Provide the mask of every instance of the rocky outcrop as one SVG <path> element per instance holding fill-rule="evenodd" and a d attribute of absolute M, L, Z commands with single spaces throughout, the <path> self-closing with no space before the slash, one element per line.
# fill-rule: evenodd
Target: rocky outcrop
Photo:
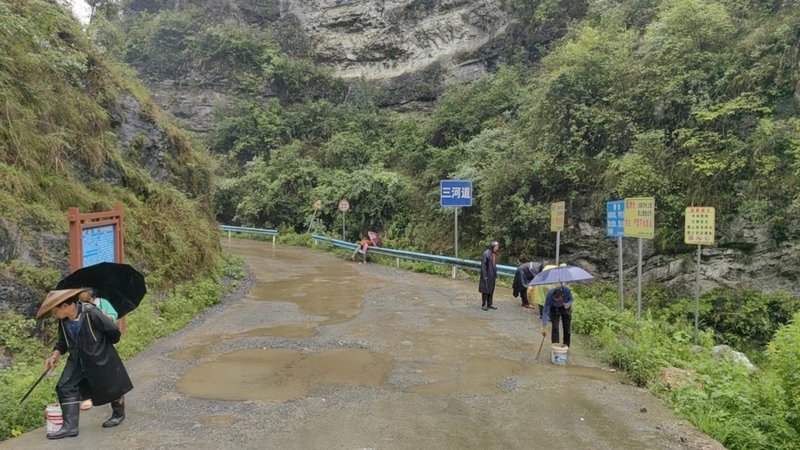
<path fill-rule="evenodd" d="M 800 253 L 789 243 L 778 244 L 771 236 L 767 226 L 752 224 L 740 217 L 719 230 L 717 246 L 703 246 L 701 256 L 701 293 L 717 287 L 736 288 L 750 288 L 767 292 L 780 290 L 800 295 L 800 286 L 795 282 L 800 274 Z M 582 220 L 562 236 L 561 260 L 583 267 L 605 280 L 612 281 L 618 278 L 617 255 L 617 239 L 605 238 L 605 229 Z M 653 241 L 643 239 L 643 282 L 658 282 L 669 288 L 689 294 L 694 293 L 697 267 L 697 252 L 686 246 L 690 253 L 675 255 L 657 254 Z M 623 238 L 623 272 L 627 283 L 635 284 L 638 252 L 638 240 Z"/>
<path fill-rule="evenodd" d="M 450 78 L 462 81 L 472 81 L 486 72 L 479 61 L 473 61 L 466 70 L 459 60 L 461 55 L 478 49 L 506 29 L 509 19 L 500 0 L 488 0 L 477 2 L 466 0 L 318 0 L 305 2 L 284 2 L 281 13 L 295 16 L 306 33 L 319 42 L 315 54 L 316 59 L 335 68 L 337 75 L 347 78 L 385 79 L 423 70 L 435 62 L 448 66 Z"/>

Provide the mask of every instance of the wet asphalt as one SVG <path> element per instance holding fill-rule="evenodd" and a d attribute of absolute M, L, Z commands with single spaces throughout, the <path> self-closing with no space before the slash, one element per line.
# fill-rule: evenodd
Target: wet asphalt
<path fill-rule="evenodd" d="M 116 429 L 102 429 L 100 425 L 111 413 L 108 405 L 82 413 L 79 437 L 48 442 L 43 428 L 0 443 L 0 449 L 83 449 L 99 445 L 136 449 L 415 449 L 722 449 L 721 445 L 699 432 L 645 390 L 620 382 L 618 375 L 592 360 L 579 337 L 574 336 L 567 366 L 552 365 L 547 343 L 538 362 L 534 360 L 541 341 L 538 318 L 532 310 L 522 308 L 505 288 L 495 293 L 497 311 L 482 311 L 477 287 L 471 282 L 409 272 L 374 264 L 355 264 L 305 249 L 244 240 L 224 241 L 224 248 L 245 258 L 250 274 L 231 295 L 196 318 L 180 332 L 156 342 L 126 364 L 136 388 L 126 398 L 128 419 Z"/>

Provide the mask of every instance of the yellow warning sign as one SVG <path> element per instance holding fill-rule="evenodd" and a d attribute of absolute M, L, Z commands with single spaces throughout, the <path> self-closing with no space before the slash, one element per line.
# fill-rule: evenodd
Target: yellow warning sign
<path fill-rule="evenodd" d="M 653 197 L 645 198 L 626 198 L 624 212 L 624 235 L 627 237 L 632 237 L 650 239 L 654 239 L 654 224 L 655 202 Z"/>
<path fill-rule="evenodd" d="M 565 214 L 565 202 L 551 203 L 551 232 L 564 232 Z"/>
<path fill-rule="evenodd" d="M 715 245 L 715 207 L 687 207 L 685 214 L 685 243 L 692 245 Z"/>

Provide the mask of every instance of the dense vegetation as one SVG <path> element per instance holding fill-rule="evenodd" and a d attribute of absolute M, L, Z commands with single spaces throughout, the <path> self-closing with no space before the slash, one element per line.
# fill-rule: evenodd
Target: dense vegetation
<path fill-rule="evenodd" d="M 767 449 L 782 450 L 797 449 L 800 444 L 800 404 L 797 397 L 800 384 L 796 370 L 800 362 L 800 313 L 796 313 L 791 324 L 777 327 L 766 352 L 758 357 L 758 369 L 753 371 L 727 353 L 713 354 L 712 347 L 719 337 L 710 329 L 701 332 L 699 346 L 693 346 L 693 329 L 686 321 L 678 320 L 688 313 L 687 302 L 666 307 L 653 304 L 639 323 L 630 309 L 620 315 L 615 286 L 596 285 L 589 289 L 578 289 L 578 299 L 575 303 L 574 322 L 576 331 L 590 336 L 607 362 L 622 369 L 632 381 L 642 386 L 648 386 L 652 392 L 663 398 L 683 417 L 730 449 Z M 750 313 L 756 308 L 775 312 L 775 305 L 766 306 L 763 298 L 754 295 L 741 303 Z M 770 314 L 755 316 L 741 313 L 737 326 L 758 322 L 774 323 Z M 702 303 L 704 314 L 712 314 L 714 303 L 720 300 L 719 292 L 704 295 Z M 669 381 L 659 373 L 664 367 L 678 367 L 681 377 Z M 782 298 L 784 302 L 795 303 L 783 307 L 798 310 L 797 299 Z M 659 293 L 655 291 L 649 296 L 658 297 Z M 743 335 L 754 332 L 748 329 Z"/>
<path fill-rule="evenodd" d="M 77 206 L 84 212 L 107 211 L 119 203 L 125 209 L 125 259 L 145 274 L 151 295 L 128 320 L 128 331 L 119 348 L 124 357 L 131 356 L 153 340 L 179 329 L 198 311 L 219 299 L 224 292 L 219 285 L 221 277 L 242 274 L 220 257 L 219 243 L 211 209 L 212 174 L 215 166 L 209 156 L 193 148 L 186 136 L 155 105 L 127 68 L 120 66 L 97 48 L 66 9 L 45 0 L 4 0 L 0 2 L 0 229 L 3 248 L 15 247 L 14 238 L 28 242 L 66 235 L 66 209 Z M 0 311 L 0 440 L 41 425 L 45 405 L 55 401 L 54 378 L 48 378 L 21 407 L 16 403 L 39 376 L 54 341 L 55 322 L 50 319 L 38 323 L 11 310 Z M 143 120 L 165 130 L 164 163 L 172 182 L 154 179 L 148 169 L 119 144 L 110 115 L 123 101 L 124 94 L 142 105 Z M 67 270 L 65 255 L 46 245 L 36 254 L 13 253 L 8 260 L 0 260 L 0 271 L 5 280 L 15 280 L 35 296 L 34 304 L 22 306 L 23 313 L 32 311 Z M 20 294 L 20 289 L 3 287 L 4 309 L 6 296 Z M 165 288 L 172 288 L 171 295 L 157 296 Z"/>
<path fill-rule="evenodd" d="M 796 241 L 800 166 L 800 10 L 793 0 L 510 0 L 506 4 L 513 19 L 508 35 L 492 45 L 504 51 L 497 72 L 469 85 L 451 85 L 430 113 L 398 113 L 379 108 L 387 96 L 368 81 L 345 82 L 312 62 L 313 43 L 289 24 L 269 19 L 233 22 L 232 2 L 156 0 L 98 1 L 90 39 L 56 7 L 42 0 L 0 2 L 0 165 L 0 216 L 27 227 L 64 232 L 63 211 L 69 205 L 97 211 L 121 202 L 129 213 L 129 258 L 144 269 L 158 285 L 172 285 L 195 273 L 218 277 L 216 245 L 208 207 L 224 222 L 305 232 L 315 199 L 324 204 L 316 231 L 336 233 L 342 226 L 335 202 L 346 197 L 354 207 L 347 220 L 350 229 L 384 231 L 389 245 L 439 253 L 450 252 L 452 212 L 438 207 L 438 182 L 445 177 L 473 179 L 477 199 L 473 207 L 460 211 L 462 255 L 475 257 L 489 237 L 503 242 L 504 261 L 525 260 L 550 250 L 549 202 L 567 200 L 570 215 L 602 224 L 605 200 L 649 194 L 658 200 L 656 244 L 661 252 L 682 252 L 682 213 L 690 203 L 717 206 L 719 230 L 736 216 L 768 228 L 776 244 Z M 634 381 L 659 391 L 655 373 L 667 364 L 694 371 L 692 383 L 661 392 L 683 416 L 730 448 L 793 448 L 800 432 L 797 379 L 798 335 L 796 299 L 749 292 L 710 292 L 702 302 L 703 350 L 693 351 L 686 319 L 691 316 L 691 302 L 647 294 L 651 314 L 641 322 L 615 311 L 613 290 L 585 292 L 576 306 L 576 328 L 594 338 L 610 362 L 624 369 Z M 133 94 L 159 122 L 165 118 L 115 59 L 132 65 L 144 74 L 177 80 L 196 90 L 208 79 L 227 84 L 237 101 L 219 112 L 216 130 L 203 142 L 217 158 L 221 179 L 213 191 L 209 162 L 175 126 L 165 125 L 171 137 L 170 168 L 183 182 L 160 185 L 117 149 L 107 113 L 123 91 Z M 715 339 L 746 351 L 761 368 L 755 373 L 713 359 L 708 350 Z M 43 396 L 27 410 L 0 410 L 0 438 L 22 430 L 42 408 Z M 60 274 L 14 260 L 2 269 L 43 290 Z M 141 311 L 143 335 L 174 312 L 155 299 Z M 2 374 L 14 396 L 37 370 L 20 365 Z M 17 352 L 20 361 L 34 361 L 40 351 L 9 338 L 0 345 Z M 215 301 L 205 286 L 195 287 L 189 312 Z M 123 186 L 116 186 L 99 176 L 108 166 L 122 174 Z M 1 336 L 17 336 L 30 325 L 14 318 Z M 423 83 L 413 88 L 430 95 L 432 87 Z"/>
<path fill-rule="evenodd" d="M 595 0 L 583 2 L 509 2 L 515 35 L 504 40 L 509 62 L 492 75 L 471 84 L 451 86 L 429 115 L 402 114 L 376 108 L 383 94 L 366 80 L 348 85 L 311 63 L 303 39 L 286 40 L 275 22 L 253 25 L 227 23 L 225 7 L 213 1 L 204 6 L 183 3 L 181 9 L 166 1 L 114 26 L 99 24 L 111 50 L 143 71 L 177 79 L 203 73 L 226 78 L 241 101 L 219 114 L 219 126 L 208 141 L 211 150 L 227 162 L 214 204 L 219 220 L 253 226 L 286 227 L 299 231 L 306 228 L 314 200 L 323 200 L 322 227 L 333 232 L 342 228 L 335 206 L 340 198 L 349 198 L 354 209 L 347 223 L 363 234 L 368 228 L 383 231 L 399 246 L 446 252 L 451 247 L 452 213 L 437 206 L 437 183 L 444 178 L 470 178 L 475 182 L 476 206 L 461 211 L 462 243 L 475 255 L 488 236 L 501 240 L 508 261 L 547 253 L 552 238 L 547 227 L 550 201 L 568 200 L 570 217 L 581 217 L 601 225 L 606 200 L 637 195 L 655 195 L 658 209 L 656 244 L 661 252 L 686 251 L 682 239 L 683 210 L 690 204 L 714 205 L 718 211 L 718 230 L 736 216 L 767 227 L 777 243 L 795 239 L 798 201 L 798 73 L 798 9 L 791 1 L 719 0 Z"/>

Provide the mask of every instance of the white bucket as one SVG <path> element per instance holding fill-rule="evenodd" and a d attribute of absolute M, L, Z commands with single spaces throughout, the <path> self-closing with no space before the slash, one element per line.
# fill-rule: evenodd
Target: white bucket
<path fill-rule="evenodd" d="M 60 404 L 52 404 L 47 406 L 45 411 L 46 425 L 46 430 L 48 434 L 58 432 L 61 428 L 63 423 L 62 412 Z"/>
<path fill-rule="evenodd" d="M 551 346 L 551 363 L 559 365 L 565 365 L 567 360 L 567 355 L 569 347 L 565 346 L 561 344 L 555 344 Z"/>

